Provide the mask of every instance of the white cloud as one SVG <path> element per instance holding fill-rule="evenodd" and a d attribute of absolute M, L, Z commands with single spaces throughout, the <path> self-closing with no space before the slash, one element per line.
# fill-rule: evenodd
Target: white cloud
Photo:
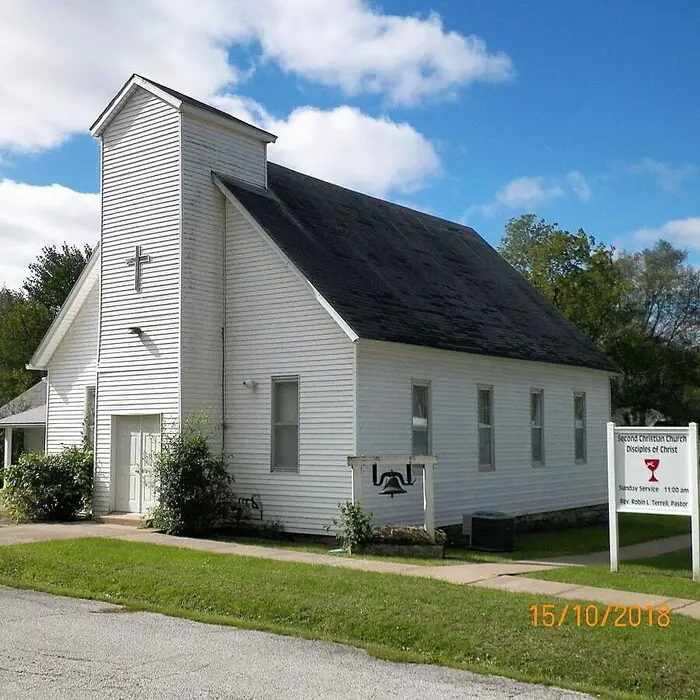
<path fill-rule="evenodd" d="M 534 206 L 562 196 L 565 192 L 559 185 L 546 183 L 544 177 L 523 177 L 513 180 L 505 185 L 496 195 L 496 202 L 511 208 L 526 207 Z"/>
<path fill-rule="evenodd" d="M 592 196 L 592 191 L 584 175 L 578 171 L 574 170 L 568 173 L 566 178 L 568 184 L 574 193 L 583 201 L 589 201 Z"/>
<path fill-rule="evenodd" d="M 230 95 L 214 100 L 215 105 L 244 120 L 255 123 L 276 134 L 279 140 L 268 149 L 270 160 L 331 182 L 378 196 L 386 196 L 389 191 L 411 192 L 419 188 L 427 178 L 436 174 L 440 166 L 439 158 L 432 145 L 409 124 L 392 122 L 388 117 L 376 118 L 364 114 L 357 108 L 346 106 L 325 110 L 307 106 L 296 109 L 283 119 L 274 118 L 257 102 L 234 95 Z"/>
<path fill-rule="evenodd" d="M 43 245 L 61 245 L 64 241 L 79 246 L 88 243 L 93 246 L 100 240 L 100 195 L 81 193 L 57 184 L 46 186 L 35 186 L 4 179 L 0 181 L 0 228 L 3 248 L 0 263 L 0 284 L 17 290 L 28 274 L 27 265 L 35 260 Z"/>
<path fill-rule="evenodd" d="M 475 214 L 480 213 L 486 216 L 493 216 L 502 209 L 525 209 L 530 210 L 564 196 L 574 194 L 585 202 L 592 198 L 592 191 L 585 176 L 578 171 L 572 170 L 563 178 L 547 178 L 543 176 L 524 176 L 512 180 L 499 189 L 491 201 L 480 205 L 472 205 L 466 209 L 460 220 L 465 221 Z"/>
<path fill-rule="evenodd" d="M 387 118 L 373 118 L 352 107 L 344 106 L 325 111 L 310 107 L 297 108 L 284 120 L 274 122 L 271 126 L 279 141 L 270 149 L 270 159 L 326 180 L 377 195 L 385 195 L 390 190 L 409 192 L 418 189 L 427 177 L 435 175 L 439 167 L 439 159 L 431 144 L 409 124 L 392 122 Z"/>
<path fill-rule="evenodd" d="M 632 174 L 639 175 L 648 175 L 654 178 L 661 189 L 666 192 L 673 193 L 677 192 L 683 183 L 694 176 L 697 172 L 697 168 L 693 165 L 687 164 L 675 166 L 653 159 L 649 157 L 645 157 L 640 162 L 629 164 L 626 169 Z"/>
<path fill-rule="evenodd" d="M 21 151 L 38 150 L 55 146 L 72 133 L 84 131 L 133 71 L 175 82 L 183 89 L 203 93 L 214 92 L 223 84 L 236 80 L 237 72 L 228 62 L 225 44 L 231 33 L 222 8 L 227 4 L 218 0 L 198 0 L 196 12 L 182 1 L 169 4 L 161 0 L 111 0 L 107 2 L 93 2 L 89 0 L 66 0 L 46 3 L 39 0 L 0 3 L 0 65 L 12 67 L 11 75 L 0 81 L 0 146 Z"/>
<path fill-rule="evenodd" d="M 247 45 L 253 52 L 253 60 L 272 60 L 290 73 L 354 94 L 363 91 L 385 95 L 391 102 L 411 104 L 427 96 L 442 94 L 476 81 L 502 81 L 514 75 L 510 59 L 502 53 L 490 53 L 481 39 L 445 30 L 437 14 L 424 17 L 384 15 L 363 0 L 198 0 L 194 12 L 191 0 L 63 0 L 59 2 L 26 0 L 0 3 L 0 65 L 12 67 L 12 78 L 0 82 L 0 148 L 28 151 L 54 147 L 72 133 L 84 131 L 130 74 L 134 71 L 205 100 L 241 81 L 246 73 L 229 63 L 228 50 L 232 45 Z"/>
<path fill-rule="evenodd" d="M 681 247 L 696 251 L 700 251 L 700 217 L 688 217 L 684 219 L 678 219 L 669 221 L 658 227 L 643 228 L 636 231 L 635 236 L 639 239 L 646 240 L 663 238 L 672 242 Z"/>
<path fill-rule="evenodd" d="M 426 17 L 385 15 L 362 0 L 304 0 L 300 2 L 274 0 L 260 4 L 269 11 L 256 28 L 265 56 L 276 59 L 283 69 L 327 85 L 339 86 L 349 94 L 365 91 L 387 94 L 395 102 L 408 104 L 459 85 L 480 81 L 502 81 L 513 77 L 513 65 L 504 53 L 489 53 L 484 41 L 474 36 L 466 37 L 456 32 L 445 32 L 440 16 L 432 12 Z"/>

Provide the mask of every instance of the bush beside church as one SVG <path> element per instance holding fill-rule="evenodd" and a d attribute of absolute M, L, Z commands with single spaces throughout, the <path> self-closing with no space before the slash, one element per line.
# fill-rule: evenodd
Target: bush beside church
<path fill-rule="evenodd" d="M 81 514 L 88 516 L 92 515 L 94 461 L 92 448 L 85 446 L 71 446 L 56 454 L 27 453 L 20 456 L 17 462 L 4 470 L 3 507 L 6 515 L 15 521 L 73 521 Z"/>

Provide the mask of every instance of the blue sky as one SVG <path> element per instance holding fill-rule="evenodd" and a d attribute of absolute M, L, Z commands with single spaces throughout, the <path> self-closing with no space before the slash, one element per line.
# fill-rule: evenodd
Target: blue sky
<path fill-rule="evenodd" d="M 501 0 L 363 3 L 359 0 L 257 0 L 200 0 L 200 14 L 194 19 L 184 3 L 151 0 L 92 3 L 80 0 L 40 13 L 31 1 L 0 9 L 0 64 L 22 66 L 0 76 L 0 229 L 10 252 L 0 263 L 0 281 L 17 288 L 29 263 L 45 243 L 97 241 L 98 192 L 99 148 L 86 129 L 131 72 L 138 72 L 262 124 L 280 137 L 269 157 L 306 172 L 469 224 L 496 246 L 508 218 L 532 211 L 571 230 L 579 227 L 620 248 L 639 249 L 662 235 L 690 251 L 693 262 L 700 260 L 700 79 L 700 3 L 684 0 L 669 3 L 647 0 L 505 2 Z M 135 33 L 131 18 L 138 7 L 142 29 Z"/>

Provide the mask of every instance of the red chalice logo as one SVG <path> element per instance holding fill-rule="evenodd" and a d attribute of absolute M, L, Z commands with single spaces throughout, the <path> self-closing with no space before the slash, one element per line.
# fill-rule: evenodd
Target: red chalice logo
<path fill-rule="evenodd" d="M 655 475 L 655 471 L 658 469 L 660 461 L 659 459 L 645 459 L 645 463 L 647 468 L 651 471 L 651 475 L 648 482 L 659 482 Z"/>

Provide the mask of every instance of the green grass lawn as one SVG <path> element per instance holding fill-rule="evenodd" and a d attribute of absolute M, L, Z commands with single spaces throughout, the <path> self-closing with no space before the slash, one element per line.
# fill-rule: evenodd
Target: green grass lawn
<path fill-rule="evenodd" d="M 691 551 L 690 548 L 652 558 L 620 563 L 620 572 L 615 573 L 609 572 L 609 563 L 579 567 L 566 567 L 544 572 L 528 573 L 528 577 L 576 584 L 654 594 L 665 596 L 700 600 L 700 583 L 692 581 L 691 564 Z"/>
<path fill-rule="evenodd" d="M 509 553 L 488 553 L 448 546 L 445 559 L 392 558 L 388 560 L 419 565 L 445 565 L 469 562 L 496 562 L 586 554 L 607 550 L 609 545 L 608 527 L 607 523 L 580 528 L 559 530 L 554 532 L 522 533 L 516 537 L 517 551 Z M 625 546 L 686 533 L 690 531 L 689 519 L 685 517 L 631 514 L 619 514 L 620 545 Z M 288 548 L 317 553 L 327 553 L 331 547 L 318 544 L 245 537 L 229 537 L 227 541 L 271 547 Z M 368 557 L 361 558 L 388 559 L 384 557 Z"/>
<path fill-rule="evenodd" d="M 532 627 L 529 605 L 556 602 L 543 597 L 459 586 L 439 581 L 229 555 L 115 540 L 81 539 L 0 547 L 0 584 L 100 600 L 193 619 L 347 643 L 388 659 L 439 664 L 583 690 L 611 698 L 658 698 L 684 700 L 700 697 L 700 622 L 673 615 L 671 627 L 607 628 L 589 629 L 570 623 L 554 628 Z"/>
<path fill-rule="evenodd" d="M 516 538 L 517 551 L 506 555 L 508 559 L 536 559 L 540 558 L 578 555 L 607 550 L 609 546 L 608 522 L 580 528 L 558 530 L 553 532 L 529 533 L 520 534 Z M 690 522 L 688 517 L 665 516 L 642 514 L 619 514 L 620 546 L 626 546 L 657 539 L 661 539 L 690 532 Z"/>

